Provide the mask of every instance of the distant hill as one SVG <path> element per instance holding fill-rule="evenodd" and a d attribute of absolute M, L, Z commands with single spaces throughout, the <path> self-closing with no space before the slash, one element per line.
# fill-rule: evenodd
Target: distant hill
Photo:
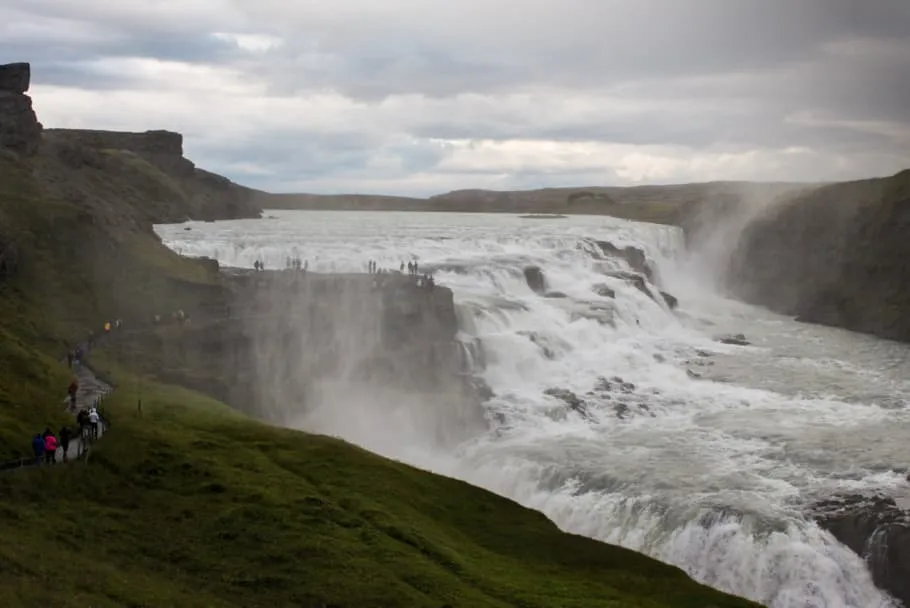
<path fill-rule="evenodd" d="M 254 199 L 257 204 L 268 209 L 404 211 L 490 213 L 514 213 L 518 214 L 543 213 L 605 215 L 640 221 L 668 224 L 683 225 L 685 217 L 697 205 L 712 205 L 735 204 L 751 197 L 776 197 L 782 193 L 807 185 L 791 183 L 710 182 L 674 185 L 621 187 L 570 187 L 515 191 L 500 191 L 476 189 L 457 190 L 425 198 L 356 194 L 327 195 L 313 194 L 273 194 L 261 193 Z"/>

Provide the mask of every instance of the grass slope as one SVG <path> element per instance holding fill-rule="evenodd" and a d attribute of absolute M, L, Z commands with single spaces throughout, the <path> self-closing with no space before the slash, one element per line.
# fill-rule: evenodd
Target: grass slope
<path fill-rule="evenodd" d="M 263 425 L 197 393 L 143 379 L 143 416 L 134 411 L 139 383 L 111 349 L 98 362 L 120 388 L 106 408 L 114 426 L 92 453 L 90 462 L 0 474 L 0 606 L 142 606 L 428 606 L 539 606 L 742 607 L 755 605 L 697 584 L 677 569 L 626 550 L 560 532 L 545 516 L 472 486 L 378 457 L 341 441 Z M 0 161 L 0 239 L 16 241 L 20 262 L 14 274 L 0 280 L 0 453 L 27 452 L 30 434 L 57 420 L 67 373 L 58 359 L 62 346 L 111 315 L 146 315 L 163 307 L 199 305 L 216 280 L 204 264 L 178 258 L 161 246 L 148 231 L 122 228 L 116 210 L 48 199 L 25 166 Z M 111 180 L 117 175 L 80 176 Z"/>
<path fill-rule="evenodd" d="M 561 532 L 542 515 L 467 484 L 430 474 L 371 454 L 338 440 L 269 427 L 245 419 L 218 403 L 188 391 L 154 385 L 144 395 L 144 416 L 133 414 L 134 394 L 124 387 L 111 404 L 115 426 L 85 465 L 0 476 L 0 493 L 7 498 L 0 509 L 0 605 L 109 606 L 444 606 L 666 606 L 733 607 L 753 605 L 697 585 L 681 571 L 636 553 Z"/>

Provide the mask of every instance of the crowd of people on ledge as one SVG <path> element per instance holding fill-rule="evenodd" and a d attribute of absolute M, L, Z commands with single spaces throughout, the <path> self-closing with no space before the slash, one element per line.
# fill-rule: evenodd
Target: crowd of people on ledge
<path fill-rule="evenodd" d="M 402 261 L 399 267 L 399 273 L 403 275 L 406 270 L 408 275 L 415 278 L 417 286 L 431 290 L 435 287 L 435 280 L 432 275 L 428 273 L 420 274 L 419 263 L 415 260 L 406 262 Z M 306 273 L 309 267 L 309 260 L 303 260 L 299 257 L 290 257 L 286 257 L 285 270 L 294 270 Z M 375 260 L 370 259 L 367 264 L 367 268 L 368 274 L 375 275 L 382 275 L 394 273 L 392 270 L 380 268 Z M 260 272 L 265 270 L 265 264 L 260 258 L 253 262 L 253 267 L 256 272 Z M 381 285 L 381 278 L 377 277 L 373 282 L 374 288 Z M 156 323 L 159 321 L 156 316 Z"/>
<path fill-rule="evenodd" d="M 419 266 L 417 260 L 406 262 L 401 262 L 399 268 L 399 273 L 403 275 L 407 269 L 408 276 L 414 277 L 417 286 L 431 291 L 435 286 L 435 278 L 429 273 L 419 274 Z M 381 276 L 393 271 L 379 268 L 375 260 L 368 261 L 368 273 Z M 378 277 L 374 281 L 374 287 L 381 285 L 378 281 Z"/>

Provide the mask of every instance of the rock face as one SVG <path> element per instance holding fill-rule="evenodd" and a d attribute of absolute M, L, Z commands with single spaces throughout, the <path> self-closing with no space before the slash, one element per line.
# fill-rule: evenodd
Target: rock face
<path fill-rule="evenodd" d="M 33 155 L 40 145 L 42 128 L 33 110 L 31 98 L 25 94 L 30 84 L 30 67 L 28 63 L 0 64 L 0 151 L 7 150 L 25 156 Z"/>
<path fill-rule="evenodd" d="M 649 282 L 655 282 L 655 273 L 645 253 L 642 249 L 632 246 L 628 246 L 620 248 L 607 241 L 596 241 L 597 244 L 605 255 L 612 257 L 617 257 L 625 260 L 632 270 L 644 276 Z"/>
<path fill-rule="evenodd" d="M 46 129 L 44 134 L 41 152 L 34 161 L 36 176 L 52 197 L 89 206 L 129 205 L 138 211 L 145 221 L 153 223 L 181 222 L 188 219 L 205 220 L 248 218 L 260 217 L 261 209 L 255 202 L 254 191 L 235 184 L 226 178 L 199 169 L 182 155 L 182 134 L 162 130 L 137 133 L 64 129 Z"/>
<path fill-rule="evenodd" d="M 733 294 L 747 301 L 766 306 L 781 313 L 793 315 L 804 321 L 831 325 L 905 341 L 910 339 L 910 238 L 910 174 L 910 169 L 888 178 L 829 185 L 791 197 L 761 214 L 745 228 L 726 272 L 726 282 Z"/>
<path fill-rule="evenodd" d="M 866 561 L 876 585 L 901 601 L 906 606 L 910 606 L 910 514 L 899 508 L 893 499 L 879 496 L 869 497 L 855 495 L 838 497 L 818 503 L 815 507 L 817 522 Z"/>
<path fill-rule="evenodd" d="M 227 276 L 227 295 L 204 311 L 187 311 L 191 321 L 182 327 L 170 327 L 133 345 L 158 364 L 167 380 L 207 392 L 242 410 L 272 422 L 293 425 L 306 413 L 339 402 L 375 403 L 376 407 L 396 408 L 412 399 L 437 408 L 438 433 L 449 434 L 467 426 L 484 424 L 479 402 L 489 396 L 489 388 L 477 381 L 466 367 L 465 346 L 456 341 L 457 323 L 452 290 L 438 286 L 432 289 L 418 287 L 411 277 L 396 275 L 330 275 L 284 271 L 247 272 L 233 270 Z M 474 357 L 473 366 L 482 365 L 482 357 Z"/>

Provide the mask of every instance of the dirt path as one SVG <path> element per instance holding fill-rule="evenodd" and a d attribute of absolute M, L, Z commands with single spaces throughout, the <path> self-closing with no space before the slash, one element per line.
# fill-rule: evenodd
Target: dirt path
<path fill-rule="evenodd" d="M 100 405 L 102 399 L 113 390 L 110 386 L 98 378 L 90 368 L 83 364 L 74 363 L 72 370 L 78 384 L 78 389 L 76 393 L 76 409 L 71 413 L 75 416 L 81 409 L 88 410 L 95 406 Z M 76 437 L 71 441 L 67 455 L 67 460 L 73 460 L 80 457 L 85 448 L 80 437 Z M 62 447 L 57 450 L 56 458 L 58 463 L 63 460 L 63 452 Z M 70 408 L 70 400 L 68 396 L 64 400 L 64 406 L 68 411 Z M 100 424 L 98 434 L 99 439 L 103 436 L 104 426 Z M 74 423 L 74 431 L 78 434 L 79 430 Z"/>

